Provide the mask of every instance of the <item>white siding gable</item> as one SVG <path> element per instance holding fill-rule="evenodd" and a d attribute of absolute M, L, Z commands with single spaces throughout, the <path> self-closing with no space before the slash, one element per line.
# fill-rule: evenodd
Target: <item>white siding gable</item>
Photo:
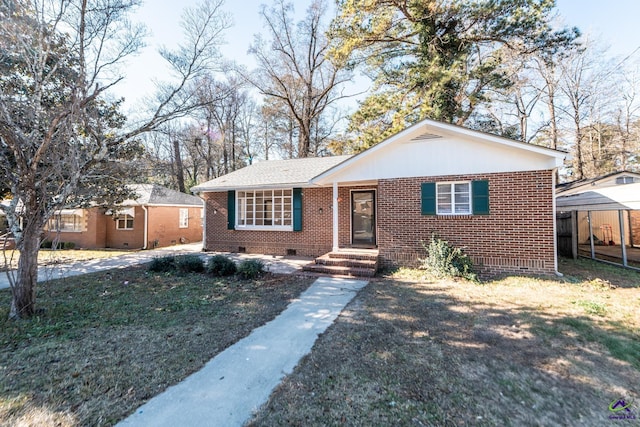
<path fill-rule="evenodd" d="M 352 158 L 314 179 L 313 182 L 320 185 L 335 181 L 339 182 L 362 181 L 408 177 L 490 173 L 541 170 L 551 170 L 562 165 L 566 153 L 547 149 L 453 126 L 440 124 L 433 126 L 431 121 L 421 122 L 422 126 L 415 126 Z"/>

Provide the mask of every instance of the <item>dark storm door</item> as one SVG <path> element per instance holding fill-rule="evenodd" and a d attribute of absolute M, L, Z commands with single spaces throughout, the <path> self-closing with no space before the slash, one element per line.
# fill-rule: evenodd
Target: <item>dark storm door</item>
<path fill-rule="evenodd" d="M 357 246 L 376 246 L 376 236 L 375 232 L 376 228 L 375 195 L 375 190 L 367 190 L 365 191 L 355 191 L 351 192 L 351 215 L 352 245 Z"/>

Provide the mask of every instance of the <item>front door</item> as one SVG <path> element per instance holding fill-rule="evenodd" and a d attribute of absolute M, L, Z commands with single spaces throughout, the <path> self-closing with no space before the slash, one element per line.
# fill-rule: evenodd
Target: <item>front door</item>
<path fill-rule="evenodd" d="M 376 228 L 375 201 L 375 190 L 364 190 L 362 191 L 355 191 L 351 192 L 352 232 L 352 245 L 357 246 L 365 246 L 372 247 L 376 245 L 376 236 L 375 232 Z"/>

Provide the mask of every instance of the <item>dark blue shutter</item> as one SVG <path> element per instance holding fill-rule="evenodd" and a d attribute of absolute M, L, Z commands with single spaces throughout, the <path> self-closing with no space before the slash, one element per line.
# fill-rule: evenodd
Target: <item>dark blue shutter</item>
<path fill-rule="evenodd" d="M 235 197 L 235 190 L 228 190 L 227 207 L 227 229 L 231 230 L 235 230 L 235 208 L 236 204 Z"/>
<path fill-rule="evenodd" d="M 482 180 L 478 181 L 472 181 L 472 197 L 473 215 L 489 215 L 489 182 L 486 180 Z"/>
<path fill-rule="evenodd" d="M 302 231 L 302 188 L 293 188 L 293 231 Z"/>
<path fill-rule="evenodd" d="M 436 215 L 436 183 L 421 183 L 421 215 Z"/>

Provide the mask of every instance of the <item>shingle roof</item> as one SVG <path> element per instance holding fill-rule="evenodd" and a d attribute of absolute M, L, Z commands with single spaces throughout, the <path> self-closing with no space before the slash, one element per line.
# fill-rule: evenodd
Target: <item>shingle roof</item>
<path fill-rule="evenodd" d="M 155 184 L 136 184 L 128 186 L 140 196 L 136 200 L 125 200 L 121 205 L 123 206 L 146 205 L 159 205 L 182 206 L 203 206 L 203 200 L 198 197 L 180 192 Z"/>
<path fill-rule="evenodd" d="M 192 192 L 223 191 L 241 188 L 265 188 L 283 186 L 307 186 L 311 179 L 350 158 L 350 155 L 338 156 L 264 161 L 256 163 L 204 183 L 192 188 Z"/>

